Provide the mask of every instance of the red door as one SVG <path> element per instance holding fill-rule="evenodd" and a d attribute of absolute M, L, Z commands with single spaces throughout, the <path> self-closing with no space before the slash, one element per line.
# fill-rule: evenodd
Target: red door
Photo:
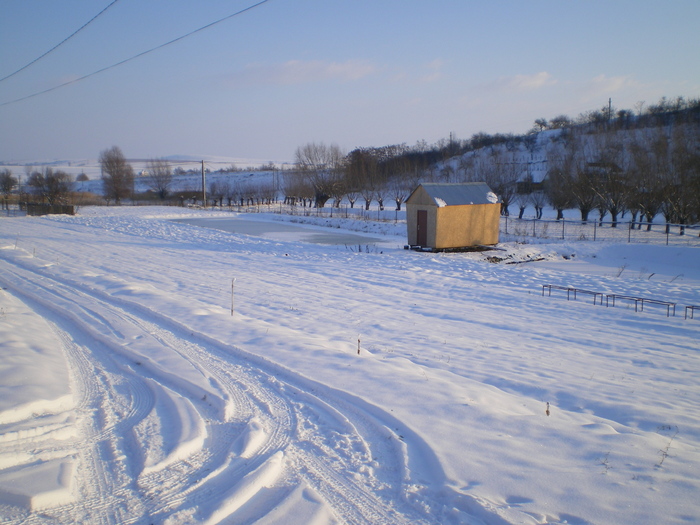
<path fill-rule="evenodd" d="M 427 210 L 417 210 L 417 244 L 420 246 L 427 246 Z"/>

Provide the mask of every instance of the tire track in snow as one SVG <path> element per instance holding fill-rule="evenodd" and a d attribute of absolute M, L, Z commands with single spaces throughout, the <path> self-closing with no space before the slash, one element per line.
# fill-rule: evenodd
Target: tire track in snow
<path fill-rule="evenodd" d="M 201 358 L 207 365 L 196 364 L 197 368 L 213 377 L 217 384 L 230 385 L 226 390 L 244 416 L 249 418 L 252 414 L 265 416 L 268 421 L 275 421 L 269 428 L 266 441 L 259 447 L 257 456 L 239 467 L 241 476 L 284 445 L 288 444 L 293 426 L 290 409 L 273 396 L 269 396 L 268 391 L 248 381 L 248 388 L 232 387 L 241 383 L 241 375 L 234 377 L 226 368 L 231 368 L 230 364 L 224 362 L 214 365 L 203 348 L 182 340 L 153 324 L 134 317 L 117 307 L 110 305 L 111 312 L 130 322 L 152 337 L 195 363 Z M 219 432 L 220 438 L 208 441 L 206 453 L 199 454 L 200 458 L 187 458 L 196 465 L 183 472 L 182 467 L 167 470 L 155 476 L 146 476 L 146 486 L 139 487 L 151 498 L 158 492 L 161 509 L 171 510 L 173 501 L 183 501 L 188 494 L 199 487 L 184 487 L 181 479 L 203 477 L 205 471 L 216 470 L 217 460 L 223 463 L 235 436 L 228 432 Z M 81 338 L 94 331 L 83 326 L 71 315 L 74 326 L 70 328 L 71 335 L 61 331 L 60 335 L 66 347 L 71 348 L 75 361 L 72 365 L 74 376 L 90 379 L 80 383 L 78 388 L 88 393 L 81 398 L 81 408 L 97 413 L 116 408 L 106 401 L 95 401 L 101 391 L 106 391 L 108 395 L 112 389 L 98 387 L 106 382 L 106 372 L 94 366 L 84 354 L 86 350 L 73 342 L 73 338 Z M 149 391 L 133 366 L 123 365 L 134 373 L 127 379 L 148 392 L 151 403 L 141 412 L 135 407 L 117 423 L 109 424 L 114 418 L 103 415 L 104 424 L 100 423 L 91 425 L 100 428 L 94 432 L 86 431 L 88 442 L 93 444 L 105 441 L 122 439 L 135 424 L 146 416 L 153 406 L 153 393 Z M 21 283 L 24 290 L 34 287 L 33 300 L 44 304 L 49 316 L 54 317 L 59 315 L 53 303 L 67 303 L 67 298 L 77 293 L 65 288 L 57 281 L 39 285 L 19 269 L 13 272 L 14 283 Z M 101 506 L 106 509 L 114 506 L 109 501 L 115 498 L 105 495 L 119 493 L 119 489 L 106 479 L 105 472 L 96 466 L 99 462 L 94 459 L 105 453 L 94 450 L 92 455 L 84 460 L 91 474 L 88 485 L 108 500 Z M 110 317 L 87 310 L 84 295 L 72 305 L 79 307 L 82 315 L 87 313 L 92 323 Z M 113 336 L 121 340 L 123 336 L 110 322 L 108 327 Z M 252 391 L 258 399 L 258 404 L 263 408 L 253 409 L 255 404 L 250 402 Z M 209 500 L 216 499 L 217 492 L 208 488 Z M 158 508 L 151 508 L 148 515 L 158 514 Z M 119 523 L 134 521 L 120 518 Z M 85 500 L 84 505 L 97 508 Z M 96 352 L 95 344 L 90 351 Z"/>
<path fill-rule="evenodd" d="M 383 480 L 376 479 L 370 467 L 360 476 L 355 475 L 353 469 L 365 463 L 374 464 L 372 449 L 387 439 L 387 429 L 381 417 L 372 416 L 327 388 L 256 356 L 196 332 L 174 320 L 136 303 L 85 287 L 79 283 L 48 276 L 44 271 L 16 266 L 15 275 L 27 285 L 35 285 L 42 280 L 51 282 L 43 291 L 66 301 L 72 301 L 82 312 L 96 310 L 89 322 L 107 321 L 100 334 L 123 352 L 124 333 L 113 324 L 114 319 L 127 324 L 180 355 L 217 384 L 225 401 L 236 405 L 240 411 L 239 415 L 225 411 L 217 420 L 203 402 L 191 398 L 192 392 L 184 392 L 208 418 L 209 437 L 204 451 L 179 462 L 171 469 L 143 476 L 137 480 L 142 497 L 132 494 L 130 507 L 145 506 L 144 512 L 152 518 L 194 506 L 214 508 L 225 497 L 230 481 L 241 479 L 281 451 L 286 455 L 285 482 L 289 484 L 304 481 L 321 495 L 344 521 L 351 523 L 379 522 L 384 523 L 430 522 L 426 515 L 397 500 L 407 482 L 406 457 L 402 450 L 389 448 L 381 452 Z M 302 424 L 306 425 L 306 432 L 317 433 L 315 445 L 327 439 L 323 427 L 308 422 L 308 407 L 341 421 L 340 435 L 356 445 L 350 453 L 338 449 L 334 464 L 314 454 L 303 439 Z M 239 434 L 242 423 L 254 419 L 261 421 L 267 438 L 253 457 L 243 462 L 231 457 L 231 446 Z M 130 379 L 143 383 L 141 367 L 130 366 Z M 307 395 L 302 403 L 293 402 L 289 394 L 294 390 Z M 95 331 L 91 326 L 83 325 L 73 317 L 73 321 L 85 335 Z M 394 494 L 388 497 L 382 487 L 393 487 Z M 150 373 L 155 379 L 167 383 L 169 379 Z M 327 402 L 313 394 L 320 390 Z M 135 522 L 137 518 L 122 522 Z"/>
<path fill-rule="evenodd" d="M 4 283 L 42 314 L 60 341 L 68 361 L 71 385 L 76 401 L 74 411 L 77 419 L 75 423 L 80 429 L 78 438 L 70 441 L 70 455 L 78 459 L 75 490 L 80 504 L 54 507 L 50 513 L 62 522 L 86 522 L 102 524 L 124 523 L 125 505 L 125 501 L 135 501 L 131 494 L 133 490 L 129 486 L 127 456 L 122 443 L 125 432 L 149 413 L 153 405 L 153 394 L 143 381 L 126 373 L 87 332 L 83 332 L 71 316 L 62 315 L 57 304 L 52 302 L 61 297 L 56 287 L 33 282 L 20 272 L 12 271 L 13 279 Z M 32 446 L 37 446 L 36 440 L 31 440 Z M 30 514 L 28 523 L 34 522 Z"/>
<path fill-rule="evenodd" d="M 351 441 L 356 441 L 367 462 L 374 463 L 371 449 L 380 447 L 368 444 L 399 439 L 395 434 L 347 401 L 336 398 L 334 402 L 343 407 L 342 412 L 312 392 L 328 390 L 312 381 L 303 380 L 287 370 L 279 370 L 270 362 L 265 363 L 271 370 L 266 370 L 264 366 L 250 366 L 257 360 L 240 349 L 212 340 L 205 335 L 194 333 L 189 328 L 181 327 L 179 337 L 204 340 L 198 348 L 208 347 L 203 355 L 191 357 L 207 362 L 210 367 L 221 367 L 221 373 L 231 376 L 231 381 L 244 383 L 249 396 L 266 399 L 261 407 L 279 406 L 280 410 L 270 411 L 268 415 L 278 424 L 273 427 L 273 433 L 253 459 L 227 473 L 226 479 L 236 480 L 260 467 L 278 451 L 284 450 L 288 463 L 293 462 L 297 477 L 303 480 L 333 506 L 347 523 L 430 523 L 416 516 L 409 518 L 392 509 L 369 489 L 393 484 L 400 488 L 405 477 L 405 459 L 395 446 L 386 446 L 377 454 L 384 458 L 394 456 L 401 458 L 386 470 L 396 472 L 395 478 L 387 482 L 359 483 L 352 468 L 358 467 L 357 462 L 338 453 L 342 466 L 351 468 L 338 470 L 329 465 L 327 457 L 322 461 L 299 445 L 300 422 L 306 422 L 309 406 L 313 412 L 323 412 L 340 421 Z M 158 317 L 176 333 L 179 322 L 149 311 L 143 313 Z M 231 362 L 239 359 L 242 354 L 248 363 L 247 369 L 240 365 L 236 374 L 230 374 Z M 208 493 L 224 497 L 229 483 L 207 488 Z M 282 428 L 289 429 L 284 437 L 284 443 L 279 443 L 275 436 Z M 280 414 L 288 414 L 289 423 L 280 425 Z M 325 440 L 324 432 L 316 432 L 316 442 Z M 370 437 L 364 438 L 358 427 Z M 298 394 L 297 399 L 290 399 L 290 395 Z M 403 508 L 410 515 L 412 508 Z M 352 422 L 348 418 L 347 413 L 351 414 Z M 310 428 L 320 429 L 311 424 Z M 292 429 L 295 439 L 291 439 Z"/>

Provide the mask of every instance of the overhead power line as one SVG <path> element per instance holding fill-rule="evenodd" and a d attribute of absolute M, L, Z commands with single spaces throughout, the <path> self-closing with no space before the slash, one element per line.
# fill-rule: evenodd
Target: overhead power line
<path fill-rule="evenodd" d="M 26 96 L 6 102 L 0 103 L 0 107 L 9 105 L 42 95 L 66 86 L 80 82 L 96 75 L 117 67 L 148 54 L 168 46 L 232 18 L 240 15 L 270 1 L 271 0 L 262 0 L 257 3 L 232 14 L 217 20 L 199 28 L 167 42 L 137 54 L 131 57 L 83 76 Z"/>
<path fill-rule="evenodd" d="M 120 0 L 114 0 L 96 15 L 67 37 L 50 49 L 41 55 L 22 67 L 10 74 L 0 79 L 1 82 L 10 78 L 34 64 L 55 50 L 73 37 L 95 20 Z"/>

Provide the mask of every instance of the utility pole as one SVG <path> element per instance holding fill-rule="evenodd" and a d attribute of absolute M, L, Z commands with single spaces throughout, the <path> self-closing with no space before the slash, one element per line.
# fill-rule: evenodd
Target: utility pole
<path fill-rule="evenodd" d="M 205 171 L 204 160 L 202 160 L 201 163 L 202 186 L 202 195 L 203 207 L 207 209 L 206 192 L 206 188 Z"/>
<path fill-rule="evenodd" d="M 609 98 L 608 118 L 609 121 L 613 120 L 612 119 L 612 113 L 611 98 Z"/>

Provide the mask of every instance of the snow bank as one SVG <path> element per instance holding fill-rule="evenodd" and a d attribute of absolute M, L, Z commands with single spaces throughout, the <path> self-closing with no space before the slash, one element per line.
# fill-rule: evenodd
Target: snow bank
<path fill-rule="evenodd" d="M 246 476 L 234 487 L 226 494 L 218 508 L 214 510 L 208 520 L 204 522 L 207 525 L 212 525 L 220 522 L 237 511 L 244 505 L 251 502 L 255 495 L 263 489 L 272 485 L 278 478 L 281 474 L 284 467 L 284 455 L 281 451 L 276 453 L 254 471 Z"/>
<path fill-rule="evenodd" d="M 183 460 L 199 451 L 203 448 L 207 434 L 207 430 L 200 414 L 189 400 L 177 394 L 168 388 L 153 381 L 149 381 L 152 389 L 156 394 L 157 400 L 155 410 L 159 413 L 158 417 L 167 426 L 161 430 L 166 442 L 163 450 L 159 450 L 157 454 L 146 457 L 144 464 L 143 475 L 156 472 L 166 468 L 177 461 Z"/>
<path fill-rule="evenodd" d="M 74 401 L 70 386 L 68 370 L 60 341 L 45 320 L 17 298 L 6 291 L 0 290 L 0 352 L 2 356 L 0 363 L 0 424 L 4 425 L 47 414 L 56 414 L 71 409 Z"/>
<path fill-rule="evenodd" d="M 56 460 L 26 467 L 15 472 L 9 473 L 0 473 L 0 502 L 23 507 L 33 511 L 40 511 L 48 508 L 71 503 L 75 501 L 74 486 L 75 462 L 71 460 Z"/>

